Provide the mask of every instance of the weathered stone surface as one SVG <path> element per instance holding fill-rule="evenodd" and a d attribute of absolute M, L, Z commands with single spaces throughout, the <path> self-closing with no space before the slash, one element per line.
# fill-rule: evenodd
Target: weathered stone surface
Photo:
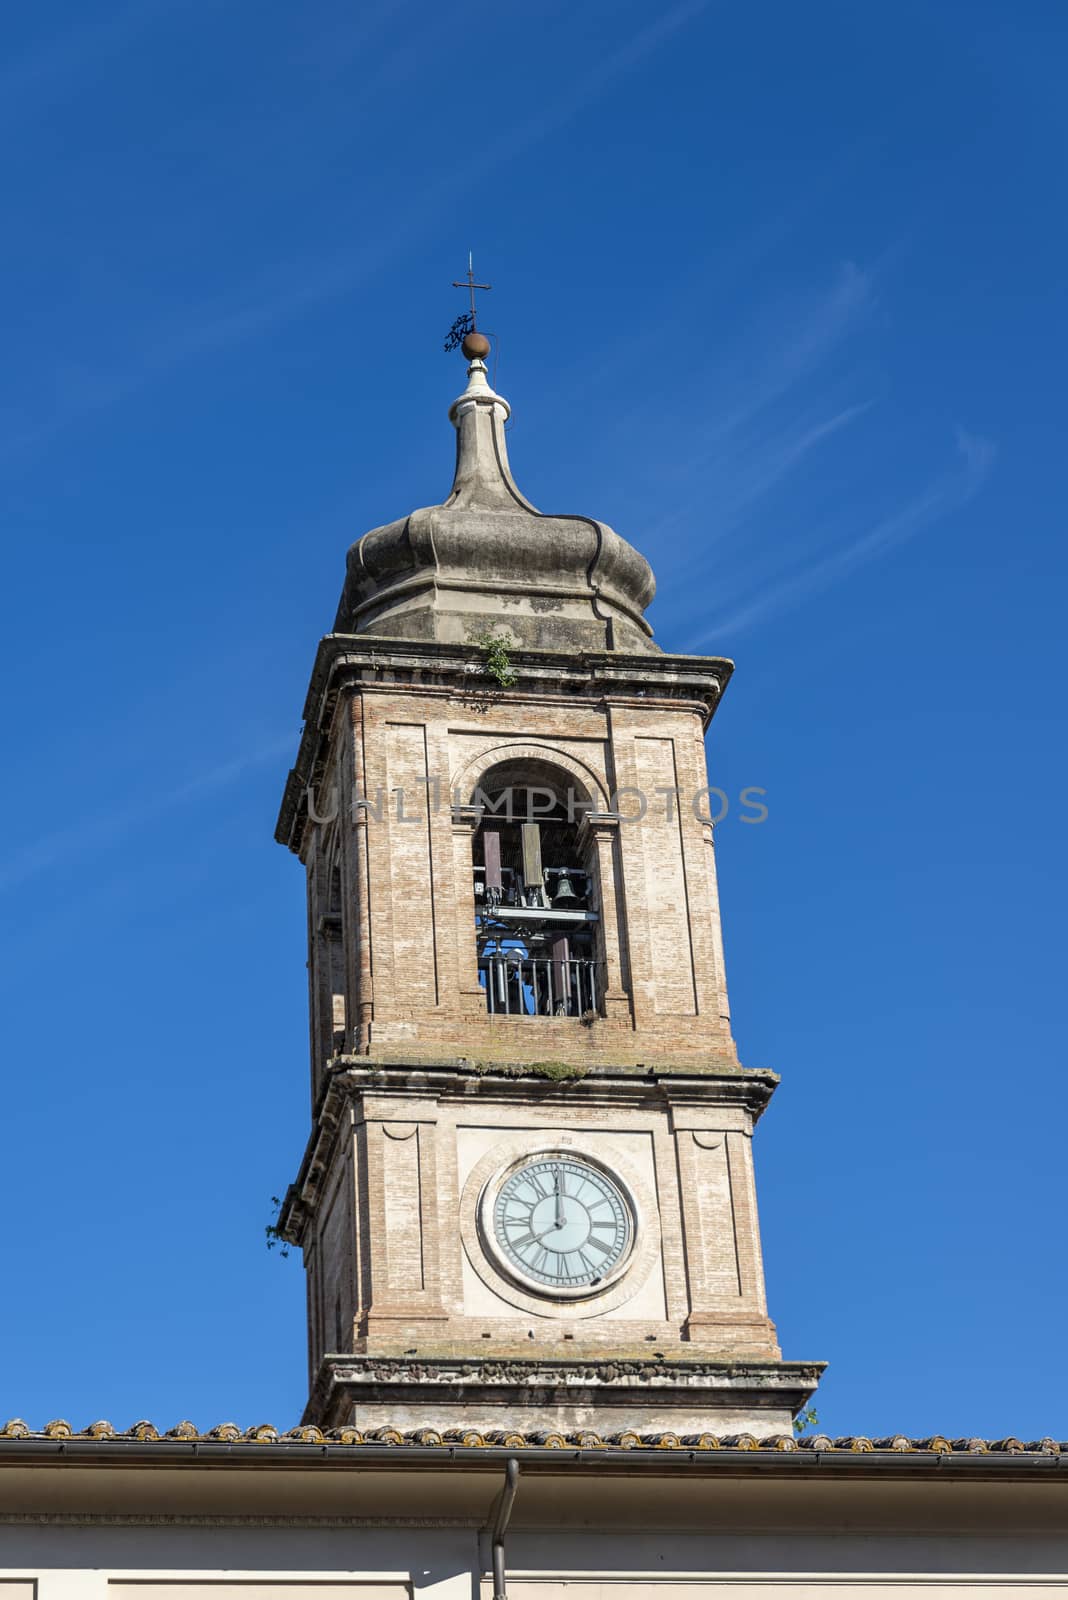
<path fill-rule="evenodd" d="M 823 1368 L 812 1363 L 660 1361 L 621 1358 L 613 1361 L 581 1356 L 556 1360 L 516 1356 L 494 1360 L 464 1360 L 461 1356 L 403 1360 L 329 1357 L 323 1363 L 303 1420 L 324 1429 L 351 1425 L 363 1431 L 388 1426 L 403 1430 L 430 1426 L 442 1434 L 467 1427 L 485 1435 L 508 1430 L 553 1432 L 570 1437 L 588 1427 L 601 1436 L 629 1428 L 693 1435 L 708 1429 L 711 1417 L 720 1433 L 790 1434 L 792 1414 L 812 1396 Z"/>
<path fill-rule="evenodd" d="M 441 506 L 420 509 L 364 535 L 350 550 L 335 632 L 460 643 L 489 630 L 517 645 L 551 649 L 657 650 L 643 614 L 656 588 L 646 559 L 607 525 L 584 516 L 544 516 L 518 491 L 508 464 L 504 427 L 509 405 L 488 386 L 482 360 L 470 363 L 468 387 L 449 412 L 457 431 L 456 472 L 451 494 Z"/>

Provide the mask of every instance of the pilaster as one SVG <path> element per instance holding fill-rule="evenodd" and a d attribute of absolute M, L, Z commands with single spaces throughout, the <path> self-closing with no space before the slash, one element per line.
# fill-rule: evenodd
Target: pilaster
<path fill-rule="evenodd" d="M 357 1131 L 367 1170 L 367 1232 L 370 1258 L 371 1292 L 365 1319 L 366 1336 L 372 1341 L 399 1325 L 405 1328 L 443 1322 L 447 1316 L 441 1300 L 436 1127 L 436 1105 L 430 1098 L 401 1098 L 370 1095 L 362 1099 L 362 1121 Z"/>
<path fill-rule="evenodd" d="M 618 842 L 619 818 L 618 813 L 587 811 L 578 829 L 580 848 L 593 852 L 594 909 L 600 918 L 599 929 L 605 973 L 604 1007 L 606 1016 L 624 1025 L 632 1023 L 633 1017 L 629 992 L 629 962 L 626 925 L 621 896 L 621 868 Z"/>

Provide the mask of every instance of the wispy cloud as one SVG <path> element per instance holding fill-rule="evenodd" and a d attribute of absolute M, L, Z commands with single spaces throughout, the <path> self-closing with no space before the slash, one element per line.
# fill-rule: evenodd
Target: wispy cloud
<path fill-rule="evenodd" d="M 44 836 L 30 843 L 0 864 L 0 893 L 64 863 L 114 845 L 134 829 L 181 805 L 227 789 L 253 769 L 273 761 L 295 748 L 296 736 L 291 733 L 194 775 L 186 781 L 148 794 L 136 802 L 110 808 L 102 814 Z"/>
<path fill-rule="evenodd" d="M 259 337 L 328 301 L 349 294 L 365 285 L 457 208 L 457 196 L 470 191 L 574 119 L 611 86 L 638 68 L 650 55 L 709 8 L 711 0 L 684 0 L 607 53 L 594 69 L 582 72 L 557 98 L 542 106 L 536 115 L 510 129 L 499 120 L 491 133 L 471 143 L 480 151 L 410 197 L 401 215 L 383 223 L 369 242 L 323 255 L 281 263 L 236 295 L 202 311 L 144 346 L 125 371 L 102 375 L 83 374 L 62 408 L 46 421 L 9 437 L 3 454 L 10 456 L 40 446 L 77 420 L 115 405 L 165 374 L 207 354 Z"/>
<path fill-rule="evenodd" d="M 847 260 L 841 266 L 834 282 L 782 353 L 779 362 L 779 371 L 783 381 L 788 383 L 813 365 L 853 327 L 858 317 L 871 310 L 874 300 L 874 279 L 872 273 Z"/>
<path fill-rule="evenodd" d="M 812 453 L 869 412 L 875 402 L 869 400 L 848 406 L 807 427 L 791 428 L 770 438 L 761 438 L 754 447 L 738 454 L 715 494 L 715 512 L 717 533 L 720 537 L 753 503 L 771 492 Z"/>
<path fill-rule="evenodd" d="M 717 361 L 715 374 L 708 377 L 706 385 L 729 398 L 717 408 L 714 397 L 705 415 L 687 425 L 669 410 L 674 447 L 663 452 L 670 464 L 664 490 L 671 495 L 672 509 L 652 530 L 659 535 L 688 522 L 699 505 L 713 512 L 712 540 L 722 539 L 739 517 L 801 464 L 811 452 L 862 417 L 874 402 L 867 400 L 841 406 L 821 416 L 828 404 L 822 368 L 862 325 L 876 303 L 873 274 L 848 260 L 802 314 L 792 313 L 785 319 L 762 318 L 759 335 L 748 334 Z M 818 419 L 799 424 L 795 419 L 802 407 Z M 792 416 L 783 422 L 786 400 Z"/>
<path fill-rule="evenodd" d="M 865 138 L 843 145 L 833 159 L 813 165 L 800 181 L 794 172 L 763 215 L 744 233 L 728 230 L 700 252 L 672 262 L 672 295 L 657 303 L 658 315 L 644 315 L 636 326 L 629 328 L 624 342 L 617 338 L 598 352 L 582 346 L 566 366 L 561 352 L 560 378 L 580 377 L 586 391 L 603 385 L 618 389 L 620 374 L 628 386 L 639 369 L 645 374 L 663 362 L 664 350 L 684 350 L 692 361 L 695 338 L 718 339 L 716 307 L 731 306 L 761 276 L 764 265 L 800 227 L 810 227 L 830 196 L 858 181 L 864 183 L 872 162 L 879 158 L 883 142 Z M 844 261 L 827 295 L 819 298 L 813 318 L 823 317 L 825 327 L 832 308 L 849 309 L 851 297 L 861 292 L 843 331 L 851 331 L 877 303 L 876 287 L 885 267 L 900 251 L 896 248 L 882 255 L 872 271 Z M 797 329 L 786 323 L 782 342 L 791 345 L 798 336 Z M 694 328 L 694 307 L 701 304 L 710 309 Z M 524 420 L 524 433 L 534 433 L 535 423 Z M 714 359 L 718 366 L 724 352 L 717 346 Z M 752 376 L 748 368 L 740 376 Z"/>
<path fill-rule="evenodd" d="M 957 464 L 934 479 L 922 492 L 858 536 L 805 567 L 763 589 L 750 601 L 717 619 L 714 629 L 705 630 L 689 647 L 697 649 L 727 634 L 734 635 L 771 615 L 795 608 L 812 596 L 915 537 L 933 523 L 966 505 L 982 489 L 997 456 L 995 443 L 959 427 L 956 431 Z"/>
<path fill-rule="evenodd" d="M 832 416 L 803 431 L 800 436 L 792 440 L 781 450 L 777 461 L 770 464 L 769 469 L 773 477 L 781 476 L 799 463 L 813 449 L 865 414 L 875 402 L 867 401 L 844 408 Z"/>
<path fill-rule="evenodd" d="M 732 388 L 735 398 L 729 410 L 702 427 L 706 456 L 713 454 L 716 446 L 782 399 L 815 372 L 872 311 L 876 302 L 874 274 L 847 260 L 838 269 L 832 283 L 815 300 L 803 314 L 761 341 L 751 340 L 735 356 L 736 375 Z"/>
<path fill-rule="evenodd" d="M 584 72 L 574 84 L 554 101 L 549 101 L 536 116 L 514 130 L 487 141 L 485 156 L 468 167 L 465 177 L 473 180 L 515 158 L 578 115 L 614 82 L 640 65 L 665 42 L 709 9 L 710 0 L 683 0 L 604 56 L 597 66 Z"/>

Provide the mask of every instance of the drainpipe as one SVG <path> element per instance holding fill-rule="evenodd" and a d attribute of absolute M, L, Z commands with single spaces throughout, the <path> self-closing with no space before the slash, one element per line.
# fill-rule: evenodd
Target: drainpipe
<path fill-rule="evenodd" d="M 517 1490 L 519 1471 L 518 1460 L 509 1457 L 505 1465 L 505 1481 L 500 1492 L 492 1519 L 491 1540 L 491 1553 L 493 1584 L 493 1600 L 507 1600 L 504 1540 L 508 1527 Z"/>

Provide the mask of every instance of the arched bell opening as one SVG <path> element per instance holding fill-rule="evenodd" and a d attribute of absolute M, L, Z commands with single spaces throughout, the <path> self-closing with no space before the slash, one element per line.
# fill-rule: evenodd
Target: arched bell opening
<path fill-rule="evenodd" d="M 472 844 L 478 974 L 488 1014 L 515 1017 L 570 1017 L 588 1020 L 601 1013 L 604 990 L 604 965 L 600 947 L 596 863 L 582 843 L 580 831 L 584 816 L 594 805 L 591 795 L 572 775 L 544 760 L 524 759 L 501 762 L 483 775 L 471 799 L 481 813 Z"/>
<path fill-rule="evenodd" d="M 309 962 L 313 1071 L 313 1090 L 317 1094 L 324 1070 L 331 1059 L 345 1050 L 347 1037 L 342 864 L 338 837 L 332 833 L 318 839 L 309 872 Z"/>
<path fill-rule="evenodd" d="M 327 918 L 329 926 L 330 1024 L 331 1055 L 342 1054 L 347 1045 L 345 962 L 343 938 L 343 896 L 341 861 L 335 856 L 330 869 Z"/>

